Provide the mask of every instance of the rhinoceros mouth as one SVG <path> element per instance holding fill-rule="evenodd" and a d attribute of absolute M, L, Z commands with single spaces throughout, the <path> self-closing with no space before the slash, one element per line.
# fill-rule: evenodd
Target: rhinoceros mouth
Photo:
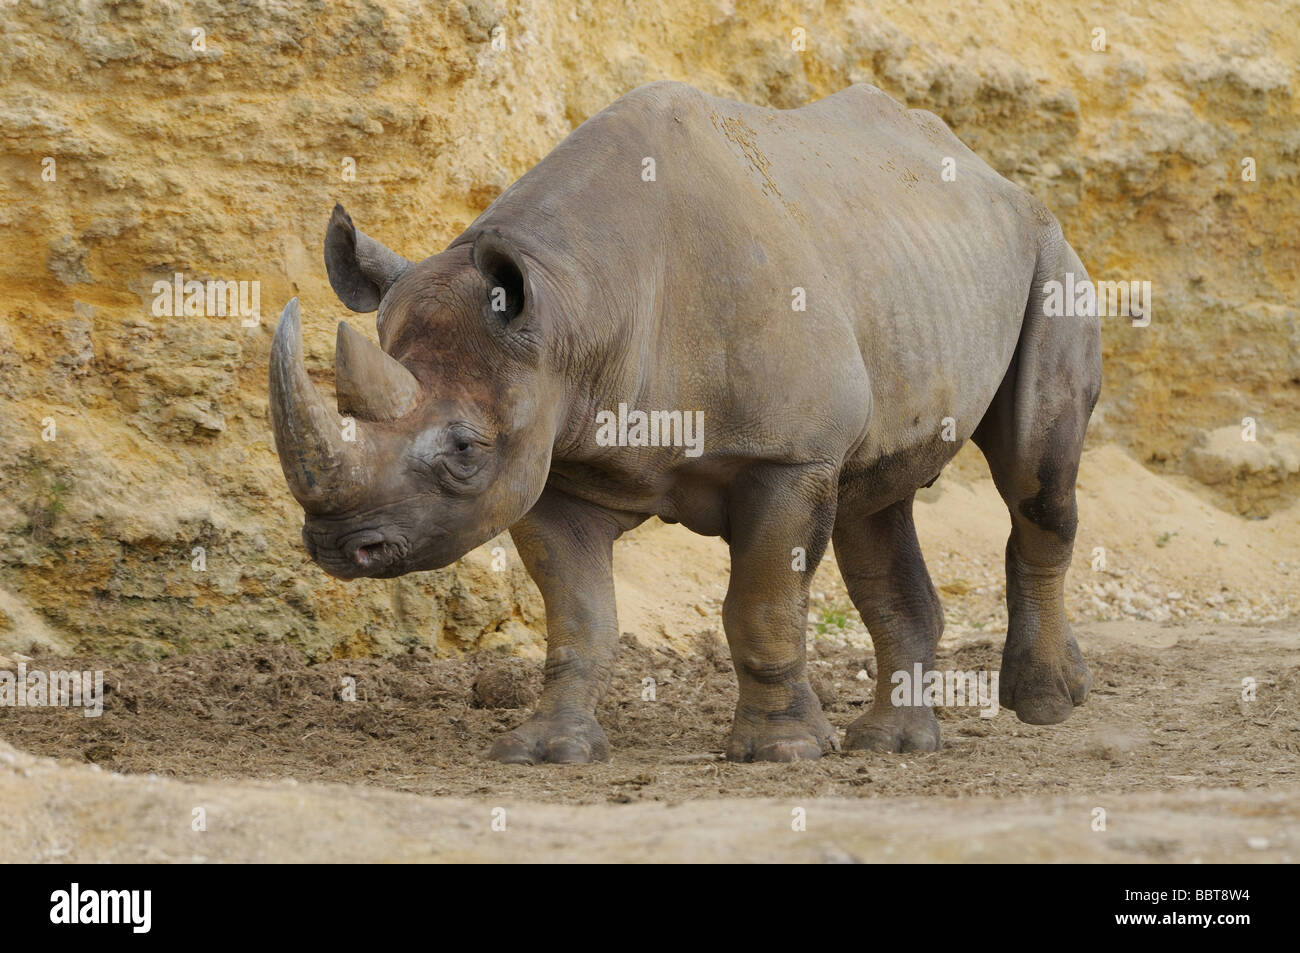
<path fill-rule="evenodd" d="M 401 565 L 410 550 L 409 542 L 402 538 L 389 536 L 373 531 L 364 531 L 340 537 L 304 526 L 303 539 L 310 556 L 326 573 L 341 579 L 379 576 Z"/>
<path fill-rule="evenodd" d="M 363 571 L 381 569 L 389 565 L 401 556 L 402 547 L 392 542 L 383 541 L 356 547 L 351 554 L 352 562 Z"/>

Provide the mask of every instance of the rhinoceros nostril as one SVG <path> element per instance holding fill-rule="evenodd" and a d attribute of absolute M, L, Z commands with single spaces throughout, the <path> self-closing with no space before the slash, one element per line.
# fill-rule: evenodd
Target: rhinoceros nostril
<path fill-rule="evenodd" d="M 353 554 L 353 561 L 360 567 L 365 568 L 373 564 L 379 557 L 382 551 L 382 543 L 369 546 L 361 546 L 356 549 Z"/>

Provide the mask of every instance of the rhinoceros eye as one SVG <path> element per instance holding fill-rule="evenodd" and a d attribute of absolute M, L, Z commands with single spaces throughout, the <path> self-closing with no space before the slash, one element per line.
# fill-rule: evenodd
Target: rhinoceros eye
<path fill-rule="evenodd" d="M 441 462 L 452 476 L 463 480 L 472 477 L 483 465 L 486 460 L 486 441 L 473 429 L 463 425 L 454 425 L 448 429 L 446 437 L 446 451 Z"/>
<path fill-rule="evenodd" d="M 407 455 L 415 469 L 437 480 L 449 489 L 455 489 L 452 485 L 466 482 L 482 469 L 488 458 L 488 440 L 470 425 L 458 422 L 445 427 L 431 429 L 421 434 L 411 446 Z"/>

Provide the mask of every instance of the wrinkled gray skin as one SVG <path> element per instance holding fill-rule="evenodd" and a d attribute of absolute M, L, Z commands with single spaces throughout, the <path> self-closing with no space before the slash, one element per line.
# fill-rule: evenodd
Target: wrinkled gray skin
<path fill-rule="evenodd" d="M 1062 588 L 1076 529 L 1075 481 L 1085 429 L 1101 383 L 1097 319 L 1043 317 L 1043 282 L 1087 274 L 1047 209 L 965 149 L 940 120 L 862 84 L 795 111 L 776 111 L 715 99 L 679 83 L 656 83 L 631 92 L 581 126 L 504 194 L 443 252 L 413 265 L 366 236 L 336 207 L 325 241 L 330 283 L 350 309 L 377 312 L 381 350 L 341 325 L 337 371 L 340 411 L 356 417 L 356 440 L 339 439 L 340 421 L 305 378 L 296 299 L 283 315 L 271 358 L 272 412 L 287 481 L 307 513 L 303 539 L 318 565 L 339 578 L 386 577 L 444 566 L 508 527 L 547 608 L 548 644 L 544 690 L 533 717 L 498 739 L 488 756 L 507 763 L 582 762 L 608 757 L 607 740 L 593 713 L 610 680 L 618 638 L 611 564 L 612 541 L 652 515 L 728 542 L 733 566 L 722 617 L 739 679 L 739 699 L 726 753 L 734 761 L 812 759 L 840 745 L 804 675 L 808 585 L 829 541 L 876 647 L 881 684 L 874 707 L 848 727 L 844 747 L 904 751 L 937 749 L 940 730 L 931 709 L 890 704 L 889 674 L 932 664 L 944 621 L 913 527 L 912 500 L 969 438 L 983 450 L 1012 519 L 1006 557 L 1009 627 L 1001 667 L 1000 702 L 1034 725 L 1061 722 L 1085 698 L 1091 680 L 1064 614 Z M 704 454 L 691 459 L 678 447 L 599 447 L 596 414 L 623 404 L 642 410 L 704 410 Z M 956 181 L 941 181 L 943 158 L 955 158 Z M 792 310 L 794 288 L 805 289 L 806 311 Z M 644 157 L 655 159 L 655 181 L 643 181 Z M 953 418 L 956 440 L 943 440 L 944 418 Z"/>

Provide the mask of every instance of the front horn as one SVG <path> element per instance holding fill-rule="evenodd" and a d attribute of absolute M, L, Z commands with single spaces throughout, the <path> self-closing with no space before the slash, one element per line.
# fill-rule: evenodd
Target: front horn
<path fill-rule="evenodd" d="M 306 510 L 313 513 L 335 512 L 348 508 L 371 483 L 364 434 L 356 426 L 353 440 L 344 440 L 343 421 L 325 402 L 309 378 L 303 361 L 300 304 L 295 296 L 282 312 L 271 349 L 269 377 L 270 395 L 269 409 L 278 453 L 286 480 L 293 495 Z"/>
<path fill-rule="evenodd" d="M 375 421 L 389 421 L 399 419 L 415 408 L 420 396 L 420 387 L 415 377 L 400 363 L 345 322 L 341 321 L 338 326 L 335 361 L 335 378 L 338 413 Z"/>

